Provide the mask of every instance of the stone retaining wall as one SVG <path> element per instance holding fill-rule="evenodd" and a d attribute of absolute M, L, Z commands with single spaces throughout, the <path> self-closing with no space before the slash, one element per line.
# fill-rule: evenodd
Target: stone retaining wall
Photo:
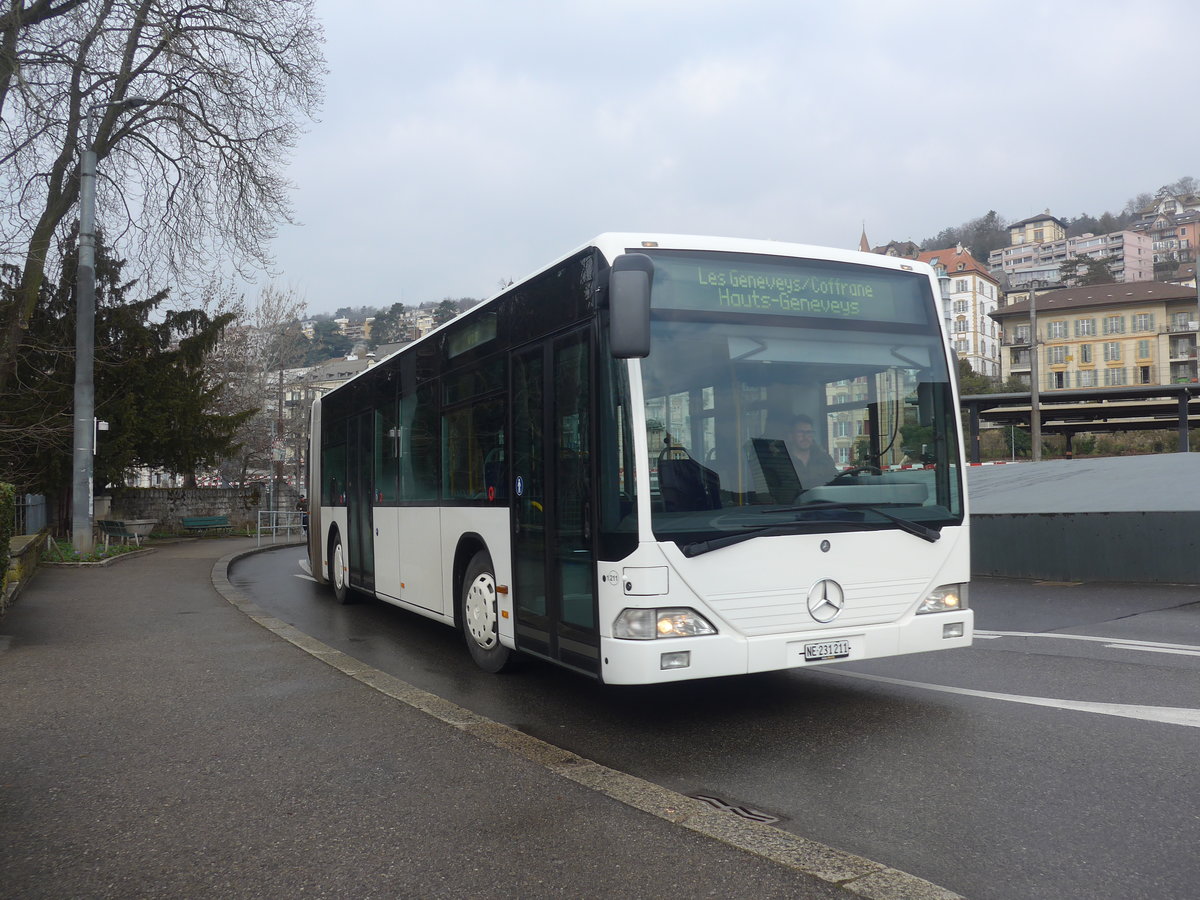
<path fill-rule="evenodd" d="M 227 515 L 235 531 L 250 531 L 257 527 L 258 510 L 295 510 L 300 493 L 294 488 L 285 485 L 280 488 L 278 499 L 273 498 L 269 485 L 238 488 L 116 488 L 112 490 L 108 512 L 100 518 L 125 519 L 157 519 L 156 532 L 182 532 L 181 518 L 194 516 Z"/>
<path fill-rule="evenodd" d="M 10 553 L 8 575 L 4 588 L 0 592 L 0 618 L 4 614 L 18 596 L 22 588 L 32 577 L 37 568 L 40 554 L 47 541 L 47 532 L 43 531 L 35 535 L 26 535 L 16 536 L 10 539 Z"/>

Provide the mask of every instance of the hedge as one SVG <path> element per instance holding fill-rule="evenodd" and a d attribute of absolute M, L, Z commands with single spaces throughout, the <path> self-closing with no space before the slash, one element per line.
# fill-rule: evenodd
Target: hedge
<path fill-rule="evenodd" d="M 8 572 L 10 557 L 10 545 L 15 526 L 16 508 L 16 488 L 11 484 L 0 482 L 0 596 L 7 585 Z"/>

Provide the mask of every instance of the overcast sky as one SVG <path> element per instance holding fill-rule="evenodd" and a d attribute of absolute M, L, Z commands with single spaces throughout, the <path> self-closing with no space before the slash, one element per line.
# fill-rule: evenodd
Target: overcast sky
<path fill-rule="evenodd" d="M 275 243 L 279 283 L 302 293 L 312 314 L 353 306 L 491 296 L 502 279 L 518 279 L 604 231 L 659 231 L 776 239 L 855 248 L 864 226 L 872 244 L 926 237 L 994 210 L 1011 222 L 1048 209 L 1059 217 L 1118 212 L 1131 197 L 1200 171 L 1200 103 L 1193 46 L 1200 29 L 1200 4 L 1187 0 L 1064 2 L 1060 3 L 639 0 L 460 2 L 456 0 L 316 0 L 326 30 L 327 94 L 322 116 L 301 142 L 290 170 L 299 227 L 284 227 Z"/>

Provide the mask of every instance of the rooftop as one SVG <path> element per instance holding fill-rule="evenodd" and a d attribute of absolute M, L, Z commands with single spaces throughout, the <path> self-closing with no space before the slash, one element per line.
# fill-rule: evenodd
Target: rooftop
<path fill-rule="evenodd" d="M 964 248 L 960 245 L 945 249 L 922 251 L 915 258 L 934 266 L 942 266 L 951 275 L 971 272 L 986 278 L 990 281 L 997 283 L 995 277 L 987 266 L 972 255 L 968 249 Z"/>
<path fill-rule="evenodd" d="M 1119 305 L 1142 304 L 1154 302 L 1177 301 L 1197 301 L 1197 290 L 1193 287 L 1155 281 L 1101 284 L 1045 291 L 1037 293 L 1037 311 L 1043 313 Z M 1025 299 L 1009 305 L 1003 306 L 990 314 L 995 318 L 1029 314 L 1029 300 Z"/>
<path fill-rule="evenodd" d="M 1065 230 L 1066 226 L 1060 219 L 1050 214 L 1048 210 L 1041 214 L 1029 217 L 1020 221 L 1012 223 L 1008 226 L 1009 230 L 1038 222 L 1051 221 L 1056 223 Z"/>

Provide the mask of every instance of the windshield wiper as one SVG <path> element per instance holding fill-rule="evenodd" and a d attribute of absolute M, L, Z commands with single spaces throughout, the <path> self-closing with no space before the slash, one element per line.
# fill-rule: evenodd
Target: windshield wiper
<path fill-rule="evenodd" d="M 797 529 L 819 524 L 861 526 L 871 524 L 862 521 L 831 519 L 799 519 L 790 522 L 760 527 L 743 533 L 682 545 L 680 550 L 689 558 L 759 537 L 793 534 Z M 932 543 L 940 540 L 940 532 L 910 520 L 895 515 L 868 504 L 827 501 L 816 501 L 807 505 L 776 510 L 772 512 L 820 512 L 840 510 L 861 510 L 875 513 L 898 526 L 901 530 Z"/>
<path fill-rule="evenodd" d="M 700 541 L 682 545 L 681 550 L 686 557 L 692 557 L 746 541 L 758 537 L 791 534 L 799 527 L 811 526 L 814 522 L 801 520 L 786 523 L 759 527 L 746 532 L 705 541 Z"/>
<path fill-rule="evenodd" d="M 815 501 L 801 506 L 791 507 L 779 511 L 794 512 L 839 510 L 861 510 L 874 513 L 896 524 L 902 530 L 932 543 L 940 540 L 941 533 L 935 530 L 914 521 L 900 517 L 870 504 L 848 502 L 826 501 Z"/>

